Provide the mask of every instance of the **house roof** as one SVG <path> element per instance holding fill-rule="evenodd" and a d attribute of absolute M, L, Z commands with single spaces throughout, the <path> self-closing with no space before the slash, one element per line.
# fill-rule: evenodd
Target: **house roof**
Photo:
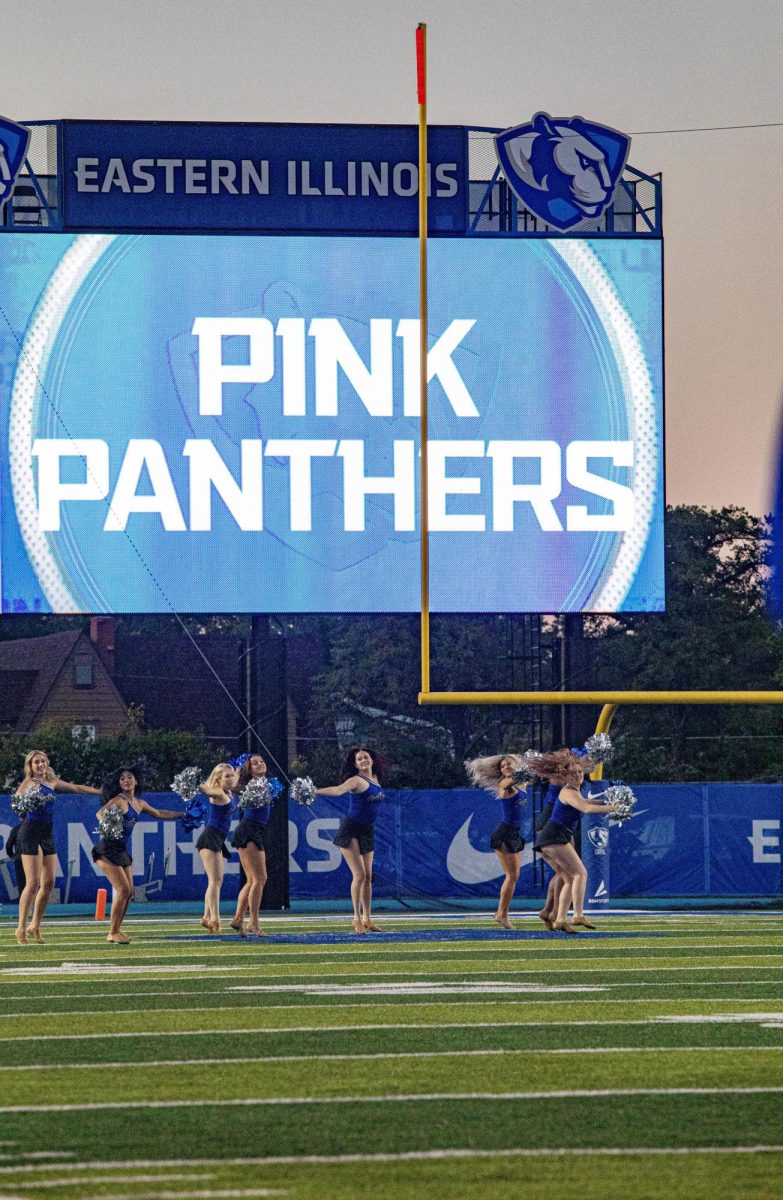
<path fill-rule="evenodd" d="M 0 722 L 8 724 L 11 720 L 18 731 L 28 731 L 32 729 L 36 718 L 65 664 L 82 639 L 84 652 L 97 654 L 88 638 L 79 630 L 70 630 L 40 637 L 6 641 L 0 639 L 0 681 L 3 686 L 4 699 L 0 705 Z"/>

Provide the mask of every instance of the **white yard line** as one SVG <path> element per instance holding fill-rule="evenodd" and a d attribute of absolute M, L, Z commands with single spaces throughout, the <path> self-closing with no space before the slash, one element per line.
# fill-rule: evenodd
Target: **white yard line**
<path fill-rule="evenodd" d="M 206 963 L 181 963 L 163 964 L 154 967 L 127 963 L 107 964 L 90 961 L 83 962 L 64 962 L 56 965 L 10 968 L 3 972 L 3 978 L 14 976 L 28 977 L 33 976 L 60 976 L 72 974 L 79 978 L 89 975 L 125 976 L 145 973 L 151 976 L 177 974 L 188 972 L 200 974 L 211 969 L 211 965 Z"/>
<path fill-rule="evenodd" d="M 618 990 L 628 987 L 639 988 L 742 987 L 783 985 L 783 976 L 773 979 L 709 980 L 661 982 L 633 981 L 626 983 L 604 983 L 594 986 L 603 990 Z M 105 999 L 140 998 L 162 996 L 175 996 L 200 998 L 200 993 L 194 990 L 169 988 L 159 990 L 103 991 Z M 80 999 L 93 1000 L 96 992 L 82 993 L 56 993 L 47 990 L 46 1000 L 73 1000 Z M 224 986 L 218 989 L 210 988 L 213 995 L 216 990 L 224 992 L 250 992 L 262 990 L 255 985 L 241 986 Z M 28 993 L 16 993 L 8 999 L 16 1002 L 26 1000 L 41 1001 L 41 992 Z M 48 1009 L 31 1015 L 40 1016 L 57 1016 L 57 1009 Z M 278 991 L 296 990 L 299 985 L 293 983 L 290 988 L 278 987 Z M 754 970 L 779 970 L 777 967 L 753 967 Z M 383 976 L 384 972 L 367 972 L 362 975 Z M 580 985 L 571 985 L 572 990 L 586 990 Z M 280 976 L 265 973 L 265 978 L 279 978 Z M 469 977 L 463 976 L 464 983 L 474 983 Z M 447 982 L 456 982 L 459 977 L 455 971 L 455 978 Z M 511 970 L 497 973 L 518 974 Z M 552 986 L 541 983 L 542 990 Z M 519 972 L 519 974 L 531 974 L 534 972 Z M 731 968 L 738 970 L 746 970 L 749 968 Z M 565 991 L 565 986 L 557 989 Z"/>
<path fill-rule="evenodd" d="M 90 1186 L 100 1183 L 112 1184 L 120 1182 L 135 1183 L 151 1183 L 160 1182 L 167 1183 L 179 1181 L 204 1183 L 209 1177 L 203 1170 L 198 1173 L 136 1174 L 104 1175 L 92 1174 L 81 1177 L 77 1176 L 53 1180 L 38 1180 L 26 1186 L 33 1186 L 37 1189 L 72 1187 L 85 1184 Z M 125 1170 L 126 1166 L 122 1164 L 120 1169 Z M 84 1168 L 87 1164 L 81 1164 L 80 1169 Z M 112 1194 L 111 1200 L 118 1200 Z M 107 1164 L 101 1164 L 103 1170 Z"/>
<path fill-rule="evenodd" d="M 226 990 L 246 994 L 262 993 L 275 995 L 295 993 L 323 997 L 362 996 L 373 997 L 454 996 L 495 994 L 512 996 L 521 995 L 533 996 L 545 995 L 597 993 L 607 991 L 606 984 L 552 984 L 480 980 L 444 982 L 438 981 L 427 982 L 423 981 L 387 981 L 380 983 L 312 983 L 234 986 Z"/>
<path fill-rule="evenodd" d="M 66 966 L 57 965 L 19 968 L 0 968 L 0 986 L 6 985 L 5 993 L 11 1000 L 17 993 L 13 990 L 45 980 L 55 987 L 77 986 L 81 981 L 113 983 L 128 977 L 141 984 L 152 984 L 170 978 L 178 983 L 198 982 L 208 977 L 222 983 L 225 978 L 251 981 L 260 975 L 265 979 L 316 979 L 376 977 L 381 978 L 471 974 L 540 976 L 564 973 L 636 975 L 701 973 L 708 976 L 718 972 L 729 976 L 748 971 L 783 971 L 783 953 L 733 954 L 716 948 L 714 954 L 724 961 L 712 967 L 708 959 L 698 958 L 674 963 L 669 955 L 645 957 L 642 965 L 626 966 L 629 956 L 623 959 L 584 956 L 575 945 L 573 953 L 551 953 L 540 959 L 526 954 L 518 966 L 515 960 L 516 949 L 505 949 L 500 963 L 490 960 L 461 962 L 442 959 L 426 963 L 414 957 L 393 961 L 381 959 L 377 968 L 368 959 L 368 953 L 351 961 L 335 959 L 278 963 L 264 958 L 249 959 L 244 955 L 221 954 L 219 961 L 200 964 L 189 963 L 163 964 L 130 962 L 131 950 L 121 963 Z M 323 969 L 315 976 L 312 970 Z"/>
<path fill-rule="evenodd" d="M 434 979 L 429 983 L 407 982 L 395 973 L 395 982 L 342 984 L 321 983 L 261 984 L 234 984 L 220 989 L 224 994 L 262 992 L 303 992 L 308 995 L 319 996 L 462 995 L 470 988 L 470 994 L 548 995 L 560 992 L 589 992 L 649 988 L 756 988 L 760 986 L 783 986 L 783 976 L 778 979 L 699 979 L 649 983 L 644 980 L 631 980 L 627 983 L 554 984 L 541 982 L 527 983 L 512 983 L 497 979 L 475 979 L 455 973 L 452 979 Z M 103 994 L 106 1000 L 123 1000 L 131 996 L 141 1000 L 148 996 L 188 997 L 201 1001 L 201 991 L 178 988 L 145 991 L 110 991 Z M 57 993 L 47 991 L 46 1000 L 95 1000 L 95 991 Z M 11 997 L 13 1001 L 43 1001 L 40 991 Z M 59 1016 L 57 1009 L 38 1009 L 29 1016 Z M 746 970 L 777 971 L 778 967 L 734 967 L 729 970 Z M 366 971 L 366 976 L 381 977 L 386 973 Z M 517 974 L 515 971 L 498 971 L 497 974 Z M 19 1014 L 7 1013 L 1 1015 L 14 1016 Z M 640 995 L 633 1000 L 645 1000 Z M 535 972 L 518 972 L 529 975 Z"/>
<path fill-rule="evenodd" d="M 527 976 L 556 974 L 560 977 L 564 971 L 540 967 L 533 969 L 499 968 L 483 966 L 473 971 L 463 969 L 428 971 L 412 971 L 406 968 L 396 971 L 375 970 L 356 972 L 350 975 L 351 984 L 363 978 L 399 980 L 401 984 L 420 975 L 433 984 L 461 981 L 475 983 L 472 974 Z M 256 991 L 265 988 L 279 991 L 294 990 L 301 986 L 299 978 L 306 975 L 310 986 L 327 985 L 332 975 L 346 980 L 343 968 L 317 975 L 318 984 L 313 983 L 313 973 L 302 971 L 288 973 L 263 971 L 264 979 L 290 980 L 290 987 L 251 984 L 243 985 L 221 985 L 223 991 Z M 746 986 L 783 983 L 783 975 L 776 979 L 705 980 L 661 982 L 631 981 L 624 983 L 600 983 L 601 988 L 642 987 Z M 691 967 L 644 967 L 612 969 L 613 975 L 674 972 L 682 973 L 724 971 L 738 972 L 757 971 L 781 971 L 780 964 L 719 965 L 713 968 Z M 129 996 L 200 996 L 197 989 L 168 989 L 161 990 L 104 991 L 105 998 L 119 998 Z M 92 999 L 96 993 L 56 992 L 47 989 L 46 999 Z M 8 992 L 8 1001 L 41 1000 L 40 991 L 26 993 Z M 592 966 L 565 969 L 572 974 L 602 973 Z M 236 968 L 221 968 L 217 971 L 207 968 L 211 974 L 224 974 L 234 979 L 237 974 Z M 194 972 L 194 982 L 203 981 L 204 969 Z M 139 978 L 140 983 L 159 981 L 151 973 L 149 979 Z M 432 980 L 432 974 L 448 975 L 448 979 Z M 93 981 L 111 983 L 111 979 L 96 979 Z"/>
<path fill-rule="evenodd" d="M 45 1019 L 138 1015 L 139 1008 L 126 1009 L 110 1008 L 99 1010 L 74 1010 L 52 1011 L 32 1014 L 28 1011 L 4 1013 L 0 1016 L 0 1023 L 5 1020 L 18 1019 L 26 1021 Z M 170 1012 L 193 1014 L 207 1012 L 224 1014 L 254 1011 L 251 1005 L 192 1006 L 184 1010 L 182 1005 L 173 1007 L 156 1007 L 151 1018 Z M 477 999 L 475 995 L 459 996 L 445 993 L 449 1006 L 470 1005 L 475 1007 L 496 1006 L 504 1003 L 504 997 L 500 995 L 490 1000 Z M 652 997 L 613 1001 L 617 1004 L 636 1005 L 672 1005 L 672 999 Z M 346 1002 L 324 1005 L 324 1010 L 367 1008 L 376 1007 L 371 996 L 364 1002 Z M 308 1003 L 275 1005 L 265 1010 L 266 1014 L 294 1010 L 312 1011 Z M 731 999 L 693 996 L 683 1003 L 693 1004 L 702 1003 L 708 1004 L 735 1003 Z M 392 1007 L 396 1004 L 413 1001 L 416 995 L 411 993 L 392 998 L 391 1003 L 383 1007 Z M 769 1002 L 770 997 L 743 997 L 743 1004 L 764 1004 Z M 438 998 L 432 999 L 428 994 L 423 1000 L 422 1007 L 436 1003 Z M 213 1033 L 233 1032 L 229 1027 L 216 1028 Z M 775 1013 L 769 1019 L 781 1019 L 783 1014 Z M 533 994 L 526 998 L 532 1003 L 537 1002 Z M 138 1034 L 147 1035 L 152 1030 L 140 1030 Z M 17 1040 L 11 1035 L 0 1040 Z M 284 1027 L 276 1027 L 276 1032 L 284 1031 Z M 508 996 L 509 1003 L 514 999 L 513 994 Z"/>
<path fill-rule="evenodd" d="M 271 955 L 301 957 L 312 951 L 342 956 L 367 953 L 364 947 L 371 946 L 373 951 L 414 955 L 426 953 L 505 953 L 512 948 L 550 953 L 542 948 L 565 945 L 560 938 L 506 939 L 500 936 L 489 941 L 452 940 L 368 941 L 361 935 L 354 935 L 350 928 L 332 932 L 346 935 L 345 941 L 331 943 L 313 942 L 270 942 L 268 937 L 250 940 L 234 934 L 221 933 L 221 940 L 213 940 L 213 935 L 194 933 L 192 937 L 173 944 L 172 935 L 148 938 L 142 933 L 126 952 L 137 958 L 192 953 L 196 942 L 200 953 L 213 952 L 222 956 L 241 950 L 245 955 L 250 948 L 263 948 Z M 779 948 L 779 941 L 759 939 L 780 932 L 778 927 L 756 933 L 723 931 L 726 940 L 712 931 L 691 930 L 659 936 L 642 932 L 627 940 L 612 939 L 610 945 L 630 952 L 636 948 L 653 949 L 664 944 L 674 950 L 705 950 L 704 936 L 710 937 L 710 946 L 736 949 Z M 107 944 L 101 930 L 94 939 L 72 939 L 55 937 L 40 948 L 32 943 L 24 951 L 33 955 L 74 950 L 82 946 L 87 951 L 117 955 L 120 950 Z M 604 944 L 601 939 L 584 932 L 567 944 L 571 947 Z M 535 931 L 545 935 L 546 931 L 542 926 Z M 274 930 L 268 928 L 267 934 L 274 937 Z M 737 941 L 740 936 L 752 940 Z"/>
<path fill-rule="evenodd" d="M 636 1147 L 548 1148 L 508 1148 L 484 1149 L 456 1147 L 430 1150 L 329 1155 L 283 1155 L 260 1157 L 236 1157 L 221 1159 L 146 1159 L 125 1161 L 116 1168 L 123 1171 L 174 1168 L 219 1168 L 231 1166 L 263 1167 L 273 1165 L 338 1165 L 346 1163 L 387 1163 L 449 1159 L 481 1159 L 527 1157 L 625 1157 L 754 1154 L 783 1153 L 783 1144 L 758 1144 L 750 1146 Z M 24 1166 L 17 1168 L 0 1167 L 0 1174 L 29 1174 L 53 1169 L 39 1166 Z M 61 1165 L 60 1171 L 86 1171 L 96 1167 L 96 1161 L 86 1161 Z M 100 1170 L 110 1169 L 108 1164 L 99 1161 Z M 29 1187 L 41 1186 L 36 1182 L 30 1182 Z"/>
<path fill-rule="evenodd" d="M 288 1190 L 264 1188 L 256 1189 L 240 1189 L 167 1191 L 157 1189 L 153 1192 L 135 1192 L 124 1195 L 120 1194 L 113 1196 L 111 1200 L 242 1200 L 242 1198 L 252 1198 L 290 1195 Z"/>
<path fill-rule="evenodd" d="M 692 964 L 662 965 L 668 957 L 647 959 L 653 965 L 623 966 L 614 959 L 606 960 L 606 967 L 595 967 L 592 961 L 581 961 L 571 966 L 567 956 L 560 956 L 551 968 L 548 961 L 537 962 L 534 966 L 499 966 L 489 963 L 450 964 L 444 963 L 428 969 L 404 962 L 391 966 L 387 964 L 377 968 L 367 965 L 365 969 L 353 969 L 354 964 L 342 962 L 331 970 L 321 970 L 316 977 L 326 979 L 333 975 L 344 978 L 347 969 L 352 979 L 364 976 L 380 977 L 470 974 L 484 972 L 495 974 L 532 975 L 566 971 L 574 974 L 597 973 L 609 968 L 613 974 L 631 974 L 689 972 L 737 972 L 751 970 L 783 971 L 783 954 L 735 955 L 741 962 L 710 965 Z M 303 960 L 302 964 L 274 963 L 270 965 L 289 969 L 270 971 L 268 959 L 247 963 L 246 973 L 262 973 L 265 979 L 295 979 L 301 976 L 313 977 L 313 966 L 319 968 L 329 966 L 330 962 Z M 211 964 L 179 964 L 177 973 L 191 971 L 197 980 L 204 970 L 214 974 L 233 975 L 243 970 L 235 964 L 226 966 Z M 131 972 L 139 982 L 155 982 L 159 968 L 154 965 L 145 965 Z M 120 977 L 127 973 L 127 968 L 107 966 L 95 971 L 113 977 Z M 8 979 L 10 972 L 0 972 L 0 979 L 6 979 L 10 986 L 24 986 L 28 979 Z M 38 968 L 39 973 L 66 974 L 61 967 L 51 968 Z M 94 972 L 78 969 L 73 972 L 76 980 Z M 779 960 L 771 963 L 756 963 L 756 958 Z M 165 967 L 159 970 L 165 974 Z"/>
<path fill-rule="evenodd" d="M 0 1106 L 0 1115 L 63 1112 L 98 1112 L 132 1109 L 214 1108 L 235 1107 L 273 1107 L 278 1106 L 410 1103 L 482 1101 L 498 1102 L 565 1099 L 588 1099 L 649 1096 L 770 1095 L 783 1093 L 783 1086 L 750 1086 L 746 1087 L 716 1087 L 625 1089 L 588 1089 L 500 1092 L 455 1092 L 307 1097 L 302 1096 L 256 1097 L 237 1099 L 184 1099 L 90 1102 L 62 1104 Z"/>
<path fill-rule="evenodd" d="M 136 1192 L 125 1195 L 114 1195 L 111 1200 L 238 1200 L 261 1197 L 284 1196 L 289 1195 L 288 1189 L 257 1188 L 245 1189 L 232 1189 L 206 1190 L 166 1191 L 157 1189 L 153 1192 Z"/>
<path fill-rule="evenodd" d="M 101 1039 L 139 1038 L 147 1039 L 175 1037 L 254 1035 L 252 1036 L 271 1036 L 304 1033 L 392 1030 L 486 1029 L 487 1022 L 434 1022 L 374 1023 L 342 1025 L 306 1025 L 300 1026 L 220 1028 L 178 1030 L 107 1031 L 86 1033 L 14 1035 L 0 1036 L 0 1043 L 12 1042 L 87 1041 Z M 569 1027 L 629 1026 L 658 1025 L 663 1022 L 680 1018 L 648 1017 L 636 1019 L 569 1020 Z M 708 1019 L 717 1023 L 783 1021 L 783 1013 L 731 1013 L 714 1015 Z M 492 1021 L 492 1028 L 551 1028 L 551 1020 L 527 1021 Z"/>
<path fill-rule="evenodd" d="M 212 960 L 202 963 L 177 961 L 164 963 L 142 961 L 162 958 L 160 953 L 144 954 L 134 944 L 112 950 L 112 961 L 96 962 L 94 958 L 29 966 L 0 968 L 0 979 L 13 983 L 37 976 L 62 979 L 104 976 L 110 978 L 130 974 L 142 979 L 147 975 L 152 981 L 159 975 L 207 972 L 211 974 L 251 973 L 270 968 L 285 968 L 280 975 L 303 973 L 311 967 L 332 967 L 337 956 L 300 956 L 279 958 L 275 953 L 251 958 L 252 950 L 267 946 L 247 939 L 237 945 L 246 948 L 237 953 L 231 945 Z M 512 955 L 525 955 L 524 966 L 489 966 L 480 963 L 475 969 L 505 971 L 525 970 L 529 972 L 545 971 L 560 968 L 575 971 L 613 970 L 635 972 L 659 970 L 678 971 L 711 971 L 710 955 L 743 961 L 717 965 L 716 970 L 738 970 L 758 963 L 761 969 L 781 968 L 783 953 L 777 943 L 772 943 L 770 949 L 716 946 L 707 954 L 686 954 L 687 963 L 672 963 L 673 954 L 646 955 L 641 966 L 623 966 L 624 961 L 633 957 L 630 947 L 623 958 L 604 955 L 591 940 L 591 958 L 584 954 L 589 935 L 578 935 L 582 949 L 575 939 L 568 943 L 570 950 L 561 954 L 566 942 L 545 943 L 540 957 L 531 958 L 540 948 L 521 942 L 506 943 L 496 957 L 507 962 Z M 368 973 L 394 973 L 399 969 L 417 970 L 421 956 L 406 946 L 402 955 L 392 962 L 388 956 L 389 946 L 366 942 L 362 953 L 351 951 L 355 957 L 339 956 L 339 968 L 368 965 Z M 454 959 L 488 953 L 486 948 L 454 943 L 450 950 Z M 436 970 L 446 972 L 456 969 L 471 970 L 472 964 L 455 967 L 446 960 Z M 367 958 L 370 953 L 379 955 L 383 965 L 370 969 Z M 449 954 L 448 948 L 429 946 L 427 955 Z"/>
<path fill-rule="evenodd" d="M 529 1055 L 538 1058 L 549 1055 L 601 1054 L 692 1053 L 783 1052 L 783 1045 L 754 1045 L 698 1046 L 673 1044 L 664 1046 L 616 1046 L 549 1048 L 497 1048 L 439 1051 L 413 1051 L 337 1054 L 305 1054 L 204 1058 L 205 1057 L 153 1060 L 133 1060 L 133 1070 L 138 1072 L 146 1068 L 219 1065 L 241 1065 L 295 1062 L 367 1061 L 409 1059 L 428 1059 L 494 1056 Z M 107 1062 L 101 1061 L 62 1063 L 44 1063 L 7 1066 L 0 1063 L 0 1079 L 5 1072 L 81 1070 L 104 1070 L 113 1069 L 129 1071 L 128 1060 Z M 0 1154 L 0 1159 L 12 1156 Z M 443 1027 L 432 1027 L 434 1032 Z M 39 1152 L 50 1154 L 57 1152 Z"/>

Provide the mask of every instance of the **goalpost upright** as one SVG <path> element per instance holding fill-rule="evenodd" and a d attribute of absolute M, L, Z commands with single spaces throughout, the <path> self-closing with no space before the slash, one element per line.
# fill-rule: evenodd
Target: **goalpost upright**
<path fill-rule="evenodd" d="M 506 705 L 510 704 L 529 705 L 602 705 L 596 732 L 606 732 L 619 704 L 751 704 L 783 704 L 783 691 L 737 690 L 714 691 L 704 690 L 685 691 L 677 690 L 642 691 L 635 690 L 511 691 L 432 691 L 430 683 L 431 650 L 430 643 L 428 480 L 427 269 L 427 142 L 426 23 L 419 23 L 416 32 L 418 123 L 419 216 L 420 420 L 420 527 L 421 547 L 420 676 L 421 688 L 417 698 L 420 705 Z"/>

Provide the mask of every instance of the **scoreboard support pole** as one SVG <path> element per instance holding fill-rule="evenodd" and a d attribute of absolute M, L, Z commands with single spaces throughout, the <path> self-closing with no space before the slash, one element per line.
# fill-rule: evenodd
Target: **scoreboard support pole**
<path fill-rule="evenodd" d="M 420 23 L 416 32 L 417 88 L 419 120 L 418 152 L 419 276 L 419 334 L 420 410 L 420 510 L 421 532 L 421 604 L 420 630 L 422 691 L 428 691 L 430 686 L 430 637 L 429 570 L 428 483 L 428 404 L 427 356 L 428 344 L 427 250 L 428 223 L 427 202 L 427 126 L 426 85 L 426 24 Z"/>
<path fill-rule="evenodd" d="M 284 634 L 274 630 L 280 624 L 270 614 L 254 614 L 251 621 L 250 700 L 249 724 L 253 734 L 250 752 L 261 754 L 267 762 L 268 775 L 281 777 L 281 782 L 285 783 L 288 763 L 287 742 L 287 646 Z M 272 806 L 267 832 L 269 840 L 267 856 L 267 879 L 262 898 L 262 909 L 284 910 L 290 907 L 289 882 L 288 804 L 280 800 Z"/>

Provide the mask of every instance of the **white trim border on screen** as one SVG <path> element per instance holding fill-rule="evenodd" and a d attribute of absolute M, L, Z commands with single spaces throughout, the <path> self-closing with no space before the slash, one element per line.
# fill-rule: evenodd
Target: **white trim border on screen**
<path fill-rule="evenodd" d="M 57 265 L 36 306 L 21 348 L 11 396 L 9 423 L 9 467 L 16 514 L 27 554 L 46 600 L 54 612 L 80 612 L 82 608 L 68 586 L 46 534 L 39 528 L 32 450 L 34 418 L 39 404 L 49 402 L 45 394 L 44 379 L 50 354 L 69 307 L 90 272 L 115 239 L 113 235 L 82 235 L 76 238 Z"/>
<path fill-rule="evenodd" d="M 585 241 L 574 239 L 551 239 L 550 245 L 561 257 L 583 288 L 595 310 L 611 346 L 621 379 L 630 434 L 635 444 L 635 462 L 633 476 L 635 519 L 632 528 L 624 533 L 607 577 L 599 583 L 585 605 L 585 611 L 604 612 L 618 611 L 632 584 L 646 548 L 655 512 L 660 446 L 660 439 L 656 417 L 654 388 L 641 342 L 632 320 L 605 267 L 593 250 Z"/>

